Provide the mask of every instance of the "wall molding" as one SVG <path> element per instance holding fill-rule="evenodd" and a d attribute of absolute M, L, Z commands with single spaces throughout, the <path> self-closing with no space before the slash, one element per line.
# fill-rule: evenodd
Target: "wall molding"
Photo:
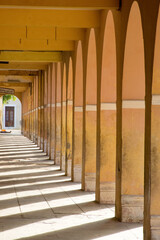
<path fill-rule="evenodd" d="M 74 112 L 83 112 L 83 106 L 77 106 L 75 107 L 74 108 Z"/>
<path fill-rule="evenodd" d="M 101 110 L 116 110 L 117 108 L 116 107 L 116 103 L 101 103 Z"/>
<path fill-rule="evenodd" d="M 122 103 L 122 108 L 125 109 L 145 109 L 145 101 L 143 100 L 123 100 Z"/>
<path fill-rule="evenodd" d="M 152 95 L 152 105 L 160 105 L 160 95 Z"/>
<path fill-rule="evenodd" d="M 61 101 L 60 103 L 56 103 L 56 107 L 61 107 Z"/>
<path fill-rule="evenodd" d="M 66 101 L 63 101 L 62 104 L 62 106 L 66 106 Z"/>
<path fill-rule="evenodd" d="M 67 105 L 73 106 L 71 105 L 73 105 L 73 101 L 71 100 L 67 100 Z"/>
<path fill-rule="evenodd" d="M 86 106 L 86 111 L 97 111 L 97 105 L 95 104 L 92 105 L 88 104 Z"/>

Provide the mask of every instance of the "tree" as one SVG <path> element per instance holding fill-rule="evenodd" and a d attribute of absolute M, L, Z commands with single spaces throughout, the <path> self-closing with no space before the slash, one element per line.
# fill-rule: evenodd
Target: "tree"
<path fill-rule="evenodd" d="M 8 100 L 12 100 L 15 101 L 16 99 L 17 98 L 13 95 L 4 95 L 3 98 L 3 104 L 6 104 L 10 101 Z"/>

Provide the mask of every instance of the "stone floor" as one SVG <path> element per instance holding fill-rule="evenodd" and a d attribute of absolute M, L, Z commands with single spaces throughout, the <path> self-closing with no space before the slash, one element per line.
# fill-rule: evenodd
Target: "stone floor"
<path fill-rule="evenodd" d="M 89 240 L 93 239 L 98 240 L 130 240 L 143 239 L 143 229 L 141 224 L 127 224 L 116 221 L 114 217 L 114 206 L 100 205 L 94 202 L 95 197 L 94 193 L 88 193 L 80 190 L 81 185 L 76 183 L 71 182 L 70 178 L 65 176 L 64 172 L 60 171 L 58 166 L 53 165 L 52 161 L 39 150 L 39 148 L 23 136 L 9 135 L 0 135 L 0 240 L 18 240 L 22 239 L 43 240 Z"/>

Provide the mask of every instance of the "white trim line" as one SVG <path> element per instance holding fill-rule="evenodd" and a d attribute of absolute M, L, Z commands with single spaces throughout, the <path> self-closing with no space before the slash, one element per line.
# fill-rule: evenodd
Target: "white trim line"
<path fill-rule="evenodd" d="M 152 105 L 160 105 L 160 95 L 152 95 Z"/>
<path fill-rule="evenodd" d="M 44 109 L 44 106 L 40 106 L 40 109 Z"/>
<path fill-rule="evenodd" d="M 83 106 L 79 106 L 78 108 L 78 106 L 74 108 L 74 112 L 83 112 Z"/>
<path fill-rule="evenodd" d="M 53 103 L 52 102 L 51 107 L 55 107 L 55 104 Z"/>
<path fill-rule="evenodd" d="M 61 107 L 61 103 L 56 103 L 56 107 Z"/>
<path fill-rule="evenodd" d="M 50 107 L 51 105 L 52 104 L 47 104 L 47 107 Z"/>
<path fill-rule="evenodd" d="M 67 100 L 67 105 L 73 106 L 71 105 L 73 105 L 73 101 L 71 100 Z"/>
<path fill-rule="evenodd" d="M 123 100 L 122 103 L 122 108 L 125 109 L 145 109 L 145 101 L 143 100 Z"/>
<path fill-rule="evenodd" d="M 97 105 L 95 104 L 91 105 L 87 104 L 89 105 L 86 105 L 86 111 L 97 111 Z"/>
<path fill-rule="evenodd" d="M 116 103 L 101 103 L 101 110 L 116 110 Z"/>
<path fill-rule="evenodd" d="M 66 101 L 63 101 L 62 104 L 64 106 L 66 106 Z"/>

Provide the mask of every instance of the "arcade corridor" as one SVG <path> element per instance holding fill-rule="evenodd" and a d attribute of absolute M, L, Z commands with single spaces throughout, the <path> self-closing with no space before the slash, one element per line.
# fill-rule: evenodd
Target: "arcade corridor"
<path fill-rule="evenodd" d="M 46 157 L 33 142 L 29 141 L 24 136 L 1 136 L 0 143 L 0 193 L 1 197 L 0 202 L 0 240 L 20 240 L 24 239 L 37 240 L 92 240 L 90 239 L 101 240 L 143 240 L 143 233 L 142 224 L 121 223 L 115 220 L 114 206 L 108 205 L 100 205 L 95 202 L 95 194 L 82 191 L 80 184 L 71 182 L 70 177 L 65 176 L 58 166 L 53 165 L 53 162 Z"/>
<path fill-rule="evenodd" d="M 16 239 L 53 239 L 52 233 L 55 239 L 90 239 L 127 239 L 160 240 L 160 0 L 0 0 L 0 132 L 4 132 L 2 113 L 4 96 L 9 94 L 15 96 L 20 100 L 22 109 L 21 120 L 21 136 L 0 134 L 0 152 L 1 170 L 0 181 L 2 194 L 0 199 L 2 236 L 3 240 Z M 6 115 L 9 122 L 13 124 L 16 106 L 11 106 L 10 111 Z M 6 143 L 8 148 L 2 147 Z M 75 238 L 70 237 L 75 234 Z"/>

